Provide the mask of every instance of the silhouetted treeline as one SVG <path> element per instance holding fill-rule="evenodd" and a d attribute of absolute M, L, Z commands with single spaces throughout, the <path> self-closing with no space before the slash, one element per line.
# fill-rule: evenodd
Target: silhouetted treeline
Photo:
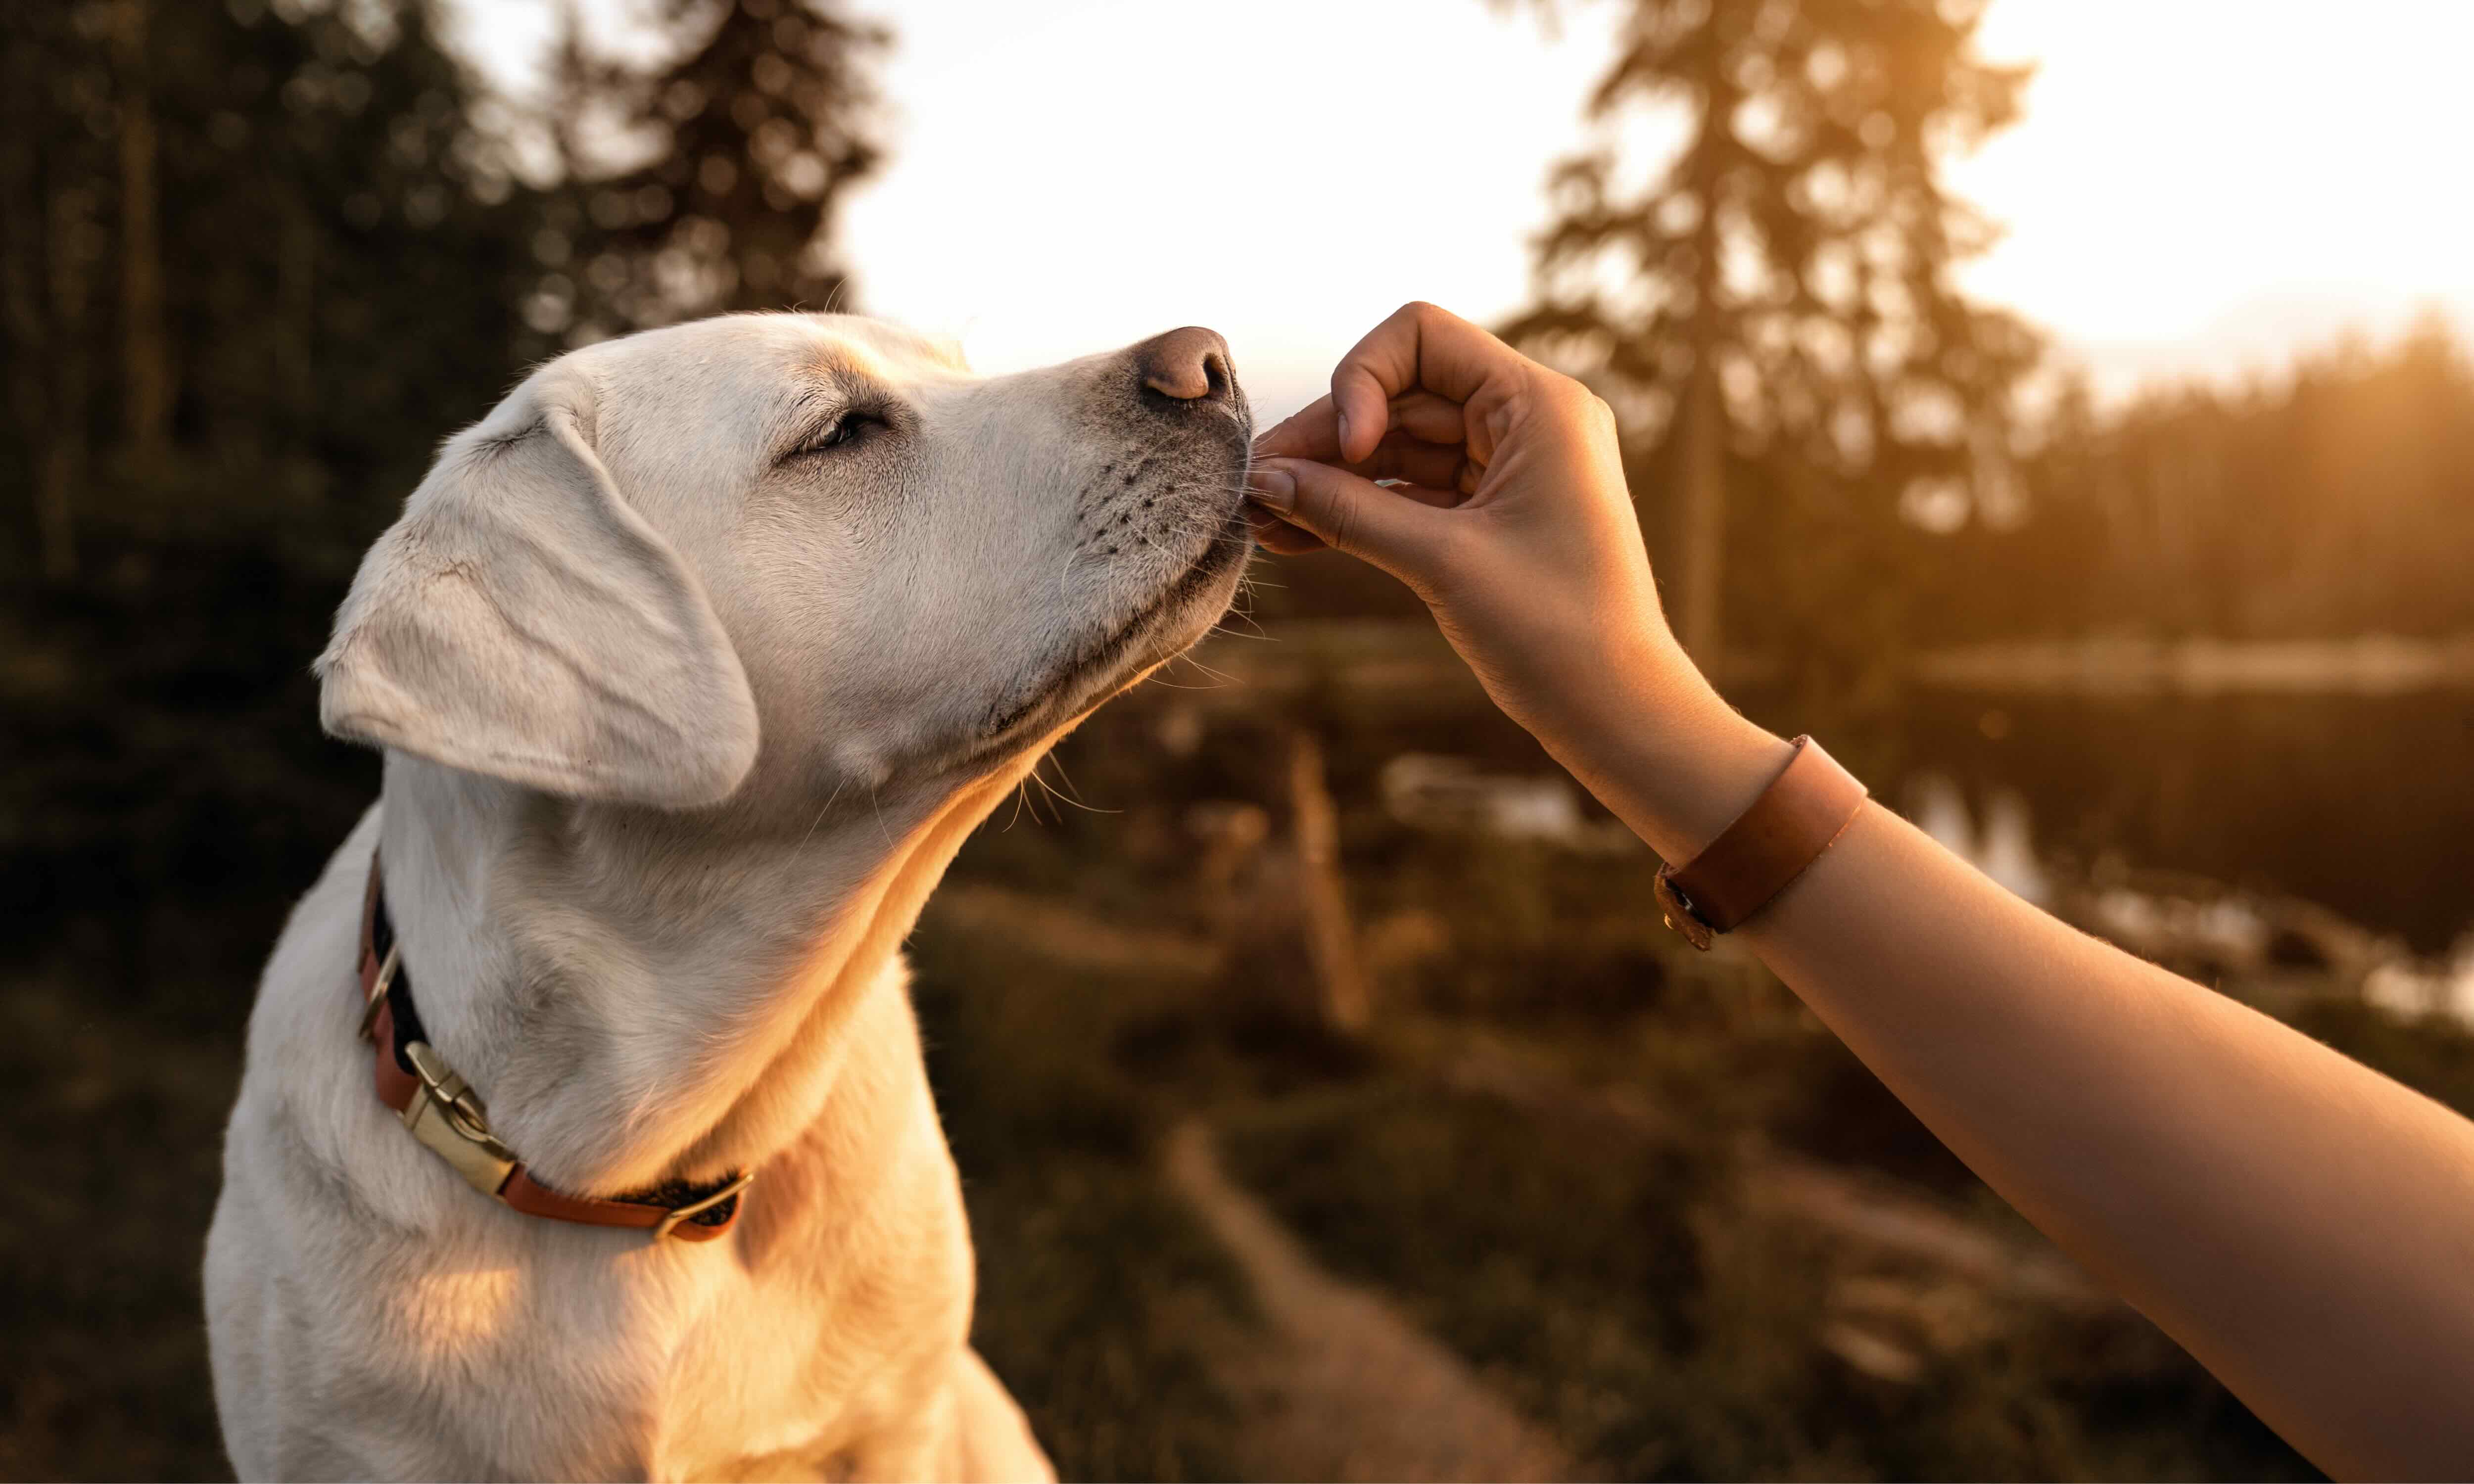
<path fill-rule="evenodd" d="M 308 668 L 360 553 L 417 483 L 439 438 L 483 413 L 530 365 L 578 340 L 713 308 L 812 301 L 840 286 L 828 230 L 835 193 L 877 157 L 865 76 L 882 33 L 845 22 L 826 0 L 669 0 L 655 16 L 674 44 L 672 57 L 638 73 L 567 46 L 551 128 L 489 93 L 441 43 L 430 0 L 25 0 L 0 9 L 0 885 L 6 961 L 53 960 L 108 992 L 230 1023 L 234 1006 L 194 987 L 245 985 L 284 907 L 375 791 L 372 755 L 319 738 Z M 546 182 L 517 169 L 510 140 L 594 126 L 607 152 Z"/>
<path fill-rule="evenodd" d="M 2232 392 L 2190 387 L 2154 393 L 2101 419 L 2066 403 L 2039 454 L 2022 468 L 2026 499 L 2010 518 L 1977 516 L 1937 544 L 1929 580 L 1913 597 L 1913 633 L 1923 641 L 2121 634 L 2246 639 L 2474 634 L 2474 369 L 2443 322 L 2433 316 L 2385 349 L 2355 341 L 2299 358 L 2289 373 Z"/>

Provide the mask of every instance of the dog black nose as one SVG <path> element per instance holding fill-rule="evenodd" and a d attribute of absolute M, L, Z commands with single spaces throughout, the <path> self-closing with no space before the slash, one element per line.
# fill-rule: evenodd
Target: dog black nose
<path fill-rule="evenodd" d="M 1229 400 L 1235 395 L 1227 347 L 1220 334 L 1201 326 L 1186 326 L 1162 334 L 1133 347 L 1132 356 L 1145 387 L 1178 401 Z"/>

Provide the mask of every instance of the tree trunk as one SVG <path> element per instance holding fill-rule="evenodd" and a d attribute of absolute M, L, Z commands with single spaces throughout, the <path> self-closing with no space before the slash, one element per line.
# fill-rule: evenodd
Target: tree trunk
<path fill-rule="evenodd" d="M 1678 638 L 1704 671 L 1714 676 L 1723 663 L 1724 552 L 1726 504 L 1725 470 L 1729 422 L 1719 373 L 1718 353 L 1730 339 L 1723 253 L 1729 180 L 1750 163 L 1733 132 L 1733 119 L 1743 94 L 1727 64 L 1727 47 L 1710 46 L 1697 82 L 1704 103 L 1697 132 L 1680 165 L 1681 177 L 1698 204 L 1689 272 L 1692 301 L 1685 333 L 1693 358 L 1679 411 L 1681 435 L 1677 531 Z M 1717 27 L 1724 18 L 1714 10 L 1707 24 Z"/>
<path fill-rule="evenodd" d="M 1288 779 L 1301 908 L 1322 1018 L 1329 1029 L 1350 1036 L 1363 1035 L 1370 1026 L 1370 997 L 1359 960 L 1338 856 L 1336 810 L 1326 785 L 1322 747 L 1311 729 L 1295 725 L 1288 731 Z"/>
<path fill-rule="evenodd" d="M 47 372 L 50 356 L 43 263 L 48 222 L 36 136 L 39 58 L 33 44 L 18 37 L 10 42 L 0 84 L 8 88 L 6 122 L 0 129 L 0 309 L 8 337 L 9 406 L 16 430 L 15 447 L 24 451 L 26 487 L 33 492 L 43 565 L 48 576 L 64 577 L 74 571 L 74 547 L 55 543 L 45 488 L 46 451 L 54 433 Z"/>
<path fill-rule="evenodd" d="M 1722 628 L 1726 496 L 1724 472 L 1727 421 L 1710 346 L 1705 344 L 1697 351 L 1682 412 L 1676 550 L 1672 585 L 1677 593 L 1676 631 L 1680 640 L 1705 672 L 1714 673 L 1723 661 L 1724 635 Z"/>
<path fill-rule="evenodd" d="M 151 462 L 161 457 L 167 443 L 172 407 L 171 359 L 165 321 L 157 175 L 158 138 L 152 112 L 147 65 L 147 0 L 120 0 L 112 37 L 120 106 L 119 123 L 121 291 L 126 433 L 137 457 Z"/>
<path fill-rule="evenodd" d="M 77 573 L 73 510 L 87 474 L 88 365 L 85 346 L 87 301 L 87 255 L 93 233 L 89 195 L 82 185 L 54 188 L 46 205 L 52 343 L 49 421 L 42 438 L 36 482 L 36 502 L 44 575 L 55 582 L 68 583 Z"/>

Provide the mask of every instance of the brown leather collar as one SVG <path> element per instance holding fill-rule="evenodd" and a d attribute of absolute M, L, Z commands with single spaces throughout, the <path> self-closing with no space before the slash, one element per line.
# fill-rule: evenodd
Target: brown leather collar
<path fill-rule="evenodd" d="M 376 1044 L 376 1089 L 380 1101 L 397 1113 L 418 1140 L 441 1156 L 473 1187 L 528 1215 L 592 1225 L 650 1230 L 655 1236 L 705 1242 L 721 1236 L 734 1225 L 753 1172 L 740 1172 L 698 1187 L 679 1183 L 621 1199 L 565 1195 L 536 1182 L 514 1153 L 492 1134 L 481 1099 L 425 1041 L 383 898 L 378 857 L 374 850 L 362 919 L 358 970 L 363 1008 L 361 1035 Z"/>

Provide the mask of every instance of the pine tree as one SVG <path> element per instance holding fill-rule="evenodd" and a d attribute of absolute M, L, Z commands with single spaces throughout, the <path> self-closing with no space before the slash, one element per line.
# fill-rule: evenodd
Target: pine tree
<path fill-rule="evenodd" d="M 1676 491 L 1669 534 L 1659 552 L 1686 644 L 1708 662 L 1723 656 L 1729 484 L 1760 490 L 1779 516 L 1842 544 L 1853 531 L 1896 528 L 1903 510 L 1947 517 L 2005 456 L 2007 393 L 2036 347 L 2016 321 L 1966 302 L 1949 283 L 1952 265 L 1990 243 L 1988 225 L 1938 183 L 1937 160 L 2013 121 L 2027 71 L 1984 63 L 1971 49 L 1982 0 L 1631 0 L 1617 57 L 1587 104 L 1591 120 L 1612 123 L 1638 105 L 1683 107 L 1688 125 L 1684 147 L 1648 191 L 1629 196 L 1617 184 L 1620 156 L 1613 147 L 1564 161 L 1550 180 L 1556 216 L 1536 246 L 1536 305 L 1505 327 L 1510 338 L 1590 379 L 1630 419 L 1645 453 L 1643 487 Z"/>
<path fill-rule="evenodd" d="M 117 106 L 123 424 L 133 453 L 158 461 L 167 448 L 174 394 L 165 303 L 158 183 L 158 149 L 149 52 L 149 0 L 115 0 L 111 42 Z"/>
<path fill-rule="evenodd" d="M 483 414 L 520 369 L 556 347 L 520 320 L 516 307 L 540 279 L 544 198 L 516 180 L 482 114 L 488 100 L 436 35 L 430 0 L 362 0 L 348 7 L 153 1 L 133 33 L 129 0 L 0 6 L 0 895 L 110 961 L 97 985 L 129 996 L 262 950 L 274 909 L 367 802 L 372 760 L 319 739 L 308 659 L 321 646 L 359 555 L 421 477 L 443 433 Z"/>
<path fill-rule="evenodd" d="M 582 43 L 571 11 L 557 62 L 560 89 L 557 133 L 574 187 L 568 218 L 577 279 L 570 291 L 579 338 L 725 310 L 837 306 L 848 280 L 831 247 L 836 211 L 847 188 L 871 175 L 881 159 L 868 65 L 890 35 L 879 26 L 851 19 L 831 0 L 664 0 L 663 22 L 677 41 L 676 60 L 651 74 L 594 58 Z M 643 161 L 614 169 L 592 141 L 601 136 L 632 142 Z"/>
<path fill-rule="evenodd" d="M 33 540 L 0 540 L 0 570 L 13 552 L 40 553 L 36 567 L 48 582 L 65 586 L 78 576 L 94 438 L 89 423 L 93 372 L 91 344 L 97 281 L 105 270 L 99 217 L 107 196 L 104 144 L 111 120 L 110 70 L 96 39 L 103 17 L 90 9 L 39 5 L 0 9 L 0 362 L 7 370 L 10 438 L 0 448 L 0 491 L 23 489 Z"/>

